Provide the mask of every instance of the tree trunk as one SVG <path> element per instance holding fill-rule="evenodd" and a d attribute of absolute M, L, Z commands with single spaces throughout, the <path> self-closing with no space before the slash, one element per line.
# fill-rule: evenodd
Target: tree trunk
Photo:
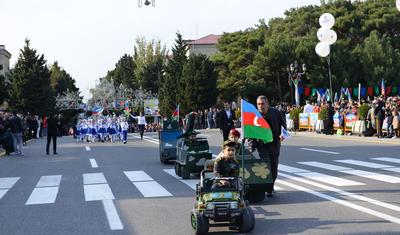
<path fill-rule="evenodd" d="M 280 102 L 282 102 L 282 94 L 281 87 L 280 78 L 280 74 L 278 71 L 277 76 L 277 83 L 278 87 L 279 97 Z"/>

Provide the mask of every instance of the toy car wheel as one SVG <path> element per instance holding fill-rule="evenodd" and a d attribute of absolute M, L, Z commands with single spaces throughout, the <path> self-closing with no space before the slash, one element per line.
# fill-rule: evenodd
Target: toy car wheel
<path fill-rule="evenodd" d="M 181 167 L 181 175 L 182 173 L 181 177 L 184 179 L 189 179 L 190 177 L 190 173 L 187 169 L 186 167 L 182 166 Z"/>
<path fill-rule="evenodd" d="M 239 221 L 239 226 L 238 224 L 239 230 L 239 232 L 243 232 L 245 233 L 249 232 L 253 230 L 255 225 L 255 218 L 254 213 L 253 213 L 251 208 L 250 207 L 246 207 L 243 211 L 241 217 L 241 218 Z"/>
<path fill-rule="evenodd" d="M 191 212 L 191 223 L 193 232 L 197 235 L 200 235 L 207 234 L 209 229 L 209 223 L 208 219 L 203 216 L 198 215 L 193 212 Z"/>
<path fill-rule="evenodd" d="M 175 163 L 175 173 L 176 175 L 181 177 L 182 176 L 181 169 L 180 163 L 179 165 L 176 161 Z"/>
<path fill-rule="evenodd" d="M 168 163 L 168 161 L 163 153 L 164 152 L 160 152 L 160 159 L 161 163 L 166 164 Z"/>

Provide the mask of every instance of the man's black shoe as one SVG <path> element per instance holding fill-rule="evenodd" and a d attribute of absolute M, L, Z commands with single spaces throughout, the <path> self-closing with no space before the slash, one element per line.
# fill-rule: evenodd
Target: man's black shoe
<path fill-rule="evenodd" d="M 46 152 L 46 155 L 49 155 L 49 152 Z"/>
<path fill-rule="evenodd" d="M 57 155 L 59 153 L 55 152 L 54 151 L 54 155 Z"/>

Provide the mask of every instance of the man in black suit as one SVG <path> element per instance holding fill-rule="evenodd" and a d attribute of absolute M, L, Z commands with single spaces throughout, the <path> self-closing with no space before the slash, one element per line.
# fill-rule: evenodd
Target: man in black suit
<path fill-rule="evenodd" d="M 47 141 L 46 150 L 46 154 L 49 155 L 49 148 L 51 140 L 52 138 L 53 142 L 53 152 L 56 156 L 57 153 L 56 148 L 57 141 L 58 127 L 57 123 L 58 121 L 56 115 L 52 114 L 51 114 L 49 119 L 47 121 L 47 129 L 48 127 L 47 134 Z"/>
<path fill-rule="evenodd" d="M 219 128 L 223 135 L 223 141 L 224 141 L 228 140 L 228 136 L 231 129 L 234 129 L 234 120 L 236 119 L 235 114 L 235 113 L 231 108 L 231 106 L 229 102 L 225 101 L 224 104 L 224 108 L 225 109 L 221 110 L 219 120 Z"/>

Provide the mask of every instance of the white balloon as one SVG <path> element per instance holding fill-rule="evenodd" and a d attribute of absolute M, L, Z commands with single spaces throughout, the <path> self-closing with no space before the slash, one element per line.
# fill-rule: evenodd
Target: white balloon
<path fill-rule="evenodd" d="M 325 13 L 321 15 L 319 19 L 319 23 L 321 27 L 323 27 L 332 28 L 335 23 L 335 19 L 333 15 L 329 13 Z"/>
<path fill-rule="evenodd" d="M 327 43 L 330 45 L 334 44 L 337 40 L 337 35 L 335 31 L 333 30 L 329 30 L 327 34 L 328 34 L 326 40 L 323 41 Z"/>
<path fill-rule="evenodd" d="M 330 45 L 328 43 L 324 42 L 319 42 L 316 46 L 315 48 L 315 52 L 321 57 L 325 57 L 329 55 L 330 53 Z"/>
<path fill-rule="evenodd" d="M 325 34 L 326 35 L 330 29 L 325 27 L 320 27 L 322 28 L 319 28 L 317 32 L 317 36 L 318 40 L 322 42 L 326 38 Z"/>
<path fill-rule="evenodd" d="M 399 11 L 400 11 L 400 0 L 396 0 L 396 6 Z"/>

